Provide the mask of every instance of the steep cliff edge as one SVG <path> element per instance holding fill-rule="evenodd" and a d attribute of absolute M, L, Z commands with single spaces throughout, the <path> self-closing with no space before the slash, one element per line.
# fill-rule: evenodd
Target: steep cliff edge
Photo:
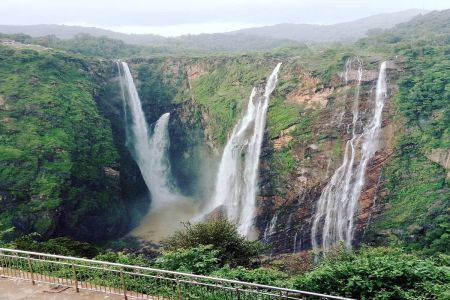
<path fill-rule="evenodd" d="M 3 104 L 0 113 L 0 222 L 1 230 L 8 230 L 3 237 L 8 240 L 24 234 L 35 232 L 43 239 L 61 235 L 88 241 L 99 241 L 119 236 L 127 231 L 133 223 L 133 210 L 140 211 L 146 206 L 134 207 L 139 201 L 137 195 L 147 198 L 144 203 L 148 203 L 147 193 L 143 194 L 136 190 L 140 176 L 133 162 L 120 146 L 124 136 L 119 117 L 104 118 L 113 112 L 113 106 L 107 107 L 102 105 L 105 82 L 109 71 L 105 62 L 92 61 L 50 49 L 40 50 L 0 47 L 0 92 Z M 127 186 L 133 175 L 137 184 L 131 188 Z M 99 111 L 104 107 L 104 115 Z"/>

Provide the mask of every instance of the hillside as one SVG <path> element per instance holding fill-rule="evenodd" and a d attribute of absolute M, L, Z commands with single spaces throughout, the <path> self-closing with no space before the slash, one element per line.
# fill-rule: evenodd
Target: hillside
<path fill-rule="evenodd" d="M 101 92 L 101 83 L 93 75 L 95 65 L 88 66 L 88 61 L 53 50 L 22 48 L 13 49 L 0 45 L 0 134 L 1 138 L 0 153 L 0 190 L 2 205 L 0 212 L 0 222 L 2 231 L 12 226 L 16 229 L 7 236 L 9 240 L 25 233 L 36 232 L 44 239 L 52 236 L 65 235 L 84 240 L 98 240 L 116 236 L 129 228 L 135 218 L 131 215 L 135 205 L 146 208 L 145 192 L 138 197 L 139 191 L 129 193 L 124 185 L 131 180 L 119 180 L 119 172 L 134 173 L 133 166 L 121 166 L 121 152 L 120 147 L 116 148 L 113 135 L 111 124 L 100 112 L 96 102 Z M 127 200 L 132 193 L 133 200 Z"/>
<path fill-rule="evenodd" d="M 406 22 L 419 15 L 428 13 L 428 11 L 415 9 L 405 11 L 381 14 L 368 17 L 349 22 L 329 25 L 297 24 L 277 24 L 277 25 L 239 30 L 232 33 L 236 33 L 271 38 L 281 38 L 304 42 L 332 42 L 355 41 L 360 38 L 365 37 L 370 30 L 391 28 L 400 23 Z"/>

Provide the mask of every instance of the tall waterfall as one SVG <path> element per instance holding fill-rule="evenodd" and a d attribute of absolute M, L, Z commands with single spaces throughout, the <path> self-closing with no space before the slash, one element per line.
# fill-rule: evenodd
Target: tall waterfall
<path fill-rule="evenodd" d="M 340 167 L 336 171 L 323 191 L 318 201 L 317 207 L 312 226 L 311 237 L 313 248 L 317 249 L 321 247 L 323 251 L 327 251 L 339 241 L 344 241 L 348 248 L 352 247 L 354 223 L 354 219 L 357 208 L 358 201 L 365 182 L 365 174 L 369 160 L 373 157 L 378 147 L 378 138 L 382 120 L 382 112 L 387 94 L 386 69 L 386 61 L 381 64 L 376 87 L 375 104 L 372 117 L 369 122 L 364 128 L 362 134 L 358 134 L 356 129 L 359 116 L 359 99 L 360 87 L 362 76 L 362 61 L 358 60 L 358 71 L 357 88 L 355 93 L 352 111 L 353 112 L 351 139 L 347 141 L 345 148 L 343 161 Z M 344 80 L 348 84 L 348 75 L 352 65 L 352 61 L 348 60 L 346 64 L 344 74 Z M 360 158 L 359 163 L 355 164 L 358 148 L 361 141 L 360 154 Z M 318 233 L 321 227 L 322 230 L 321 235 L 321 245 L 319 245 Z"/>
<path fill-rule="evenodd" d="M 131 124 L 125 124 L 130 127 L 127 131 L 127 144 L 133 156 L 139 167 L 144 180 L 153 198 L 152 206 L 165 203 L 176 198 L 172 191 L 173 189 L 169 181 L 171 177 L 170 166 L 166 153 L 169 146 L 169 142 L 168 125 L 170 114 L 168 113 L 163 114 L 155 124 L 152 136 L 150 136 L 148 127 L 139 97 L 128 66 L 126 62 L 117 62 L 120 78 L 122 94 L 124 101 L 125 121 Z"/>
<path fill-rule="evenodd" d="M 260 88 L 253 88 L 245 115 L 241 118 L 235 127 L 225 147 L 219 168 L 213 200 L 207 211 L 210 212 L 219 207 L 223 207 L 228 218 L 237 224 L 240 233 L 247 236 L 252 228 L 255 211 L 255 199 L 257 191 L 258 172 L 259 160 L 265 127 L 266 117 L 270 96 L 275 88 L 278 79 L 277 75 L 282 63 L 279 62 L 268 79 L 264 91 Z"/>

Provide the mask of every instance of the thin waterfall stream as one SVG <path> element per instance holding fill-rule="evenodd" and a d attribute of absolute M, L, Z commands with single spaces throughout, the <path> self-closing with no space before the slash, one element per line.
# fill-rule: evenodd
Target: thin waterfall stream
<path fill-rule="evenodd" d="M 317 203 L 316 212 L 314 216 L 311 232 L 312 245 L 314 249 L 321 249 L 327 251 L 342 240 L 348 248 L 352 247 L 355 214 L 358 208 L 358 201 L 365 182 L 365 177 L 368 163 L 378 149 L 378 141 L 382 118 L 382 112 L 387 95 L 386 68 L 386 62 L 381 63 L 377 82 L 373 113 L 371 118 L 360 135 L 356 129 L 359 117 L 359 98 L 362 73 L 362 61 L 357 60 L 358 68 L 358 77 L 352 112 L 353 113 L 351 138 L 346 143 L 342 165 L 335 172 L 323 190 Z M 344 81 L 348 84 L 348 74 L 352 67 L 352 61 L 348 60 L 345 66 Z M 358 163 L 355 162 L 358 153 L 358 147 L 360 159 Z"/>

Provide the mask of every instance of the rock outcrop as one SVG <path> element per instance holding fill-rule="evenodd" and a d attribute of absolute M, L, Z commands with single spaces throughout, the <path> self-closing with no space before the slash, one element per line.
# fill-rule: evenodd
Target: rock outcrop
<path fill-rule="evenodd" d="M 447 179 L 450 179 L 450 149 L 436 148 L 438 149 L 432 149 L 430 153 L 427 156 L 428 159 L 436 163 L 437 163 L 447 170 L 448 170 L 447 177 Z"/>

